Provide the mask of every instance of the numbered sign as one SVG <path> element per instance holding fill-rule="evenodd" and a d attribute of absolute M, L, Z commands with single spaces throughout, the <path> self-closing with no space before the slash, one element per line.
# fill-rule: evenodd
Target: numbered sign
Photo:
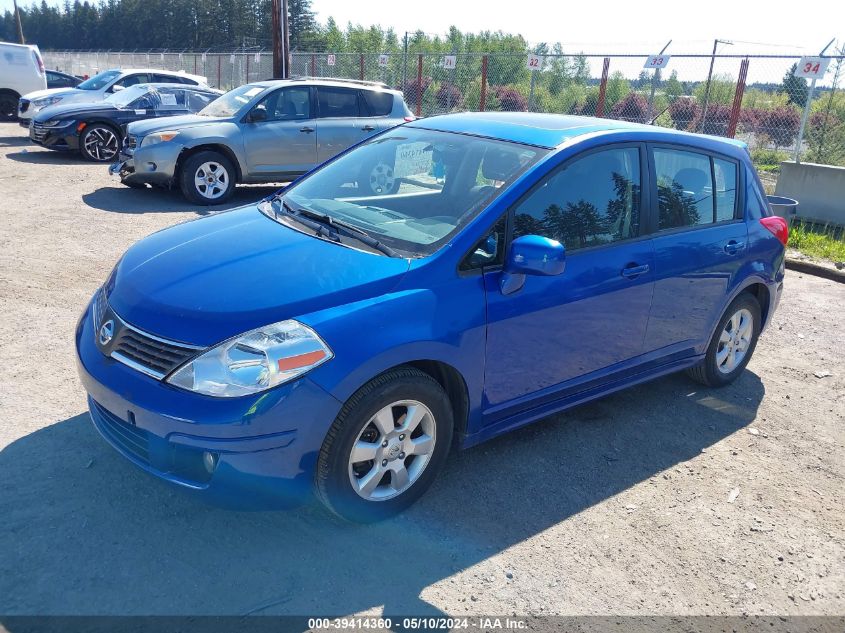
<path fill-rule="evenodd" d="M 793 76 L 814 79 L 819 79 L 823 77 L 827 70 L 830 59 L 819 57 L 802 57 L 798 63 Z"/>
<path fill-rule="evenodd" d="M 165 57 L 164 53 L 160 53 L 160 61 L 164 63 Z"/>
<path fill-rule="evenodd" d="M 644 65 L 644 68 L 649 69 L 661 69 L 666 67 L 671 57 L 667 55 L 653 55 L 649 57 Z"/>
<path fill-rule="evenodd" d="M 207 53 L 203 52 L 201 56 L 201 60 L 203 64 L 205 64 L 207 60 Z"/>
<path fill-rule="evenodd" d="M 456 65 L 456 55 L 449 55 L 443 57 L 442 67 L 445 69 L 455 69 Z"/>
<path fill-rule="evenodd" d="M 150 55 L 148 52 L 146 55 L 146 61 L 148 65 L 150 62 Z"/>
<path fill-rule="evenodd" d="M 261 55 L 260 52 L 256 52 L 254 56 L 254 60 L 256 63 L 260 63 L 261 59 Z"/>
<path fill-rule="evenodd" d="M 230 55 L 230 62 L 234 65 L 236 60 L 236 56 L 234 53 Z"/>
<path fill-rule="evenodd" d="M 527 60 L 527 68 L 530 70 L 538 70 L 542 69 L 543 65 L 543 59 L 541 56 L 533 54 L 529 54 Z"/>
<path fill-rule="evenodd" d="M 389 59 L 389 55 L 381 54 L 383 55 L 379 55 L 378 61 L 378 65 L 381 67 L 387 67 Z"/>
<path fill-rule="evenodd" d="M 179 63 L 182 64 L 183 60 L 183 53 L 180 52 L 178 55 Z"/>
<path fill-rule="evenodd" d="M 327 57 L 327 65 L 330 66 L 335 66 L 336 62 L 336 58 L 335 54 L 329 54 Z"/>

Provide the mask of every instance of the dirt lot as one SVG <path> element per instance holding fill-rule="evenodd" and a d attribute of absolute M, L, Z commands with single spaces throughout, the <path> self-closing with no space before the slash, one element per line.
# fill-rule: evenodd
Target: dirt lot
<path fill-rule="evenodd" d="M 30 146 L 17 124 L 0 124 L 0 581 L 0 614 L 349 614 L 357 612 L 479 614 L 845 614 L 845 366 L 845 284 L 789 273 L 784 301 L 744 375 L 730 388 L 709 391 L 678 375 L 631 389 L 454 456 L 432 490 L 408 514 L 370 528 L 336 523 L 315 506 L 284 513 L 238 513 L 207 507 L 137 470 L 106 445 L 91 426 L 75 369 L 72 336 L 77 316 L 124 249 L 143 235 L 201 214 L 172 193 L 129 190 L 110 180 L 105 167 Z M 255 199 L 268 189 L 245 189 L 232 206 Z"/>

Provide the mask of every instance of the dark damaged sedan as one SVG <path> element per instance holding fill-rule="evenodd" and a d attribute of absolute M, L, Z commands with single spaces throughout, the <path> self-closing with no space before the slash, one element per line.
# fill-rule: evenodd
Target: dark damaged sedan
<path fill-rule="evenodd" d="M 197 113 L 223 93 L 215 90 L 180 84 L 161 84 L 138 84 L 117 92 L 100 102 L 57 105 L 45 108 L 34 117 L 30 126 L 30 139 L 35 143 L 49 149 L 79 152 L 88 160 L 102 162 L 113 160 L 118 154 L 126 125 L 132 122 L 147 119 Z"/>

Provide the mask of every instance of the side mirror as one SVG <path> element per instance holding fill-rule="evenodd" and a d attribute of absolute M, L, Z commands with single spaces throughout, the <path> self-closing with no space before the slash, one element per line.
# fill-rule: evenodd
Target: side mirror
<path fill-rule="evenodd" d="M 520 289 L 524 284 L 526 275 L 554 276 L 562 274 L 565 269 L 566 259 L 564 246 L 556 240 L 536 235 L 530 235 L 517 238 L 511 243 L 504 266 L 500 287 L 503 294 L 510 294 Z"/>
<path fill-rule="evenodd" d="M 253 123 L 262 122 L 267 120 L 267 114 L 266 110 L 257 108 L 250 111 L 246 118 L 248 123 Z"/>
<path fill-rule="evenodd" d="M 124 90 L 125 88 L 124 86 L 119 84 L 114 84 L 110 89 L 111 92 L 114 93 Z"/>

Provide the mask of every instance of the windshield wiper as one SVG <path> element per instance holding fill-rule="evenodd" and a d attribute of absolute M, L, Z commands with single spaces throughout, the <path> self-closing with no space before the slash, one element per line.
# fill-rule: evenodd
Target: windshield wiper
<path fill-rule="evenodd" d="M 324 236 L 339 241 L 340 234 L 352 238 L 391 257 L 401 257 L 396 251 L 372 236 L 363 229 L 323 213 L 301 208 L 295 209 L 281 196 L 274 196 L 270 202 L 280 202 L 284 213 L 316 231 L 319 236 Z M 330 231 L 325 233 L 326 229 Z"/>

